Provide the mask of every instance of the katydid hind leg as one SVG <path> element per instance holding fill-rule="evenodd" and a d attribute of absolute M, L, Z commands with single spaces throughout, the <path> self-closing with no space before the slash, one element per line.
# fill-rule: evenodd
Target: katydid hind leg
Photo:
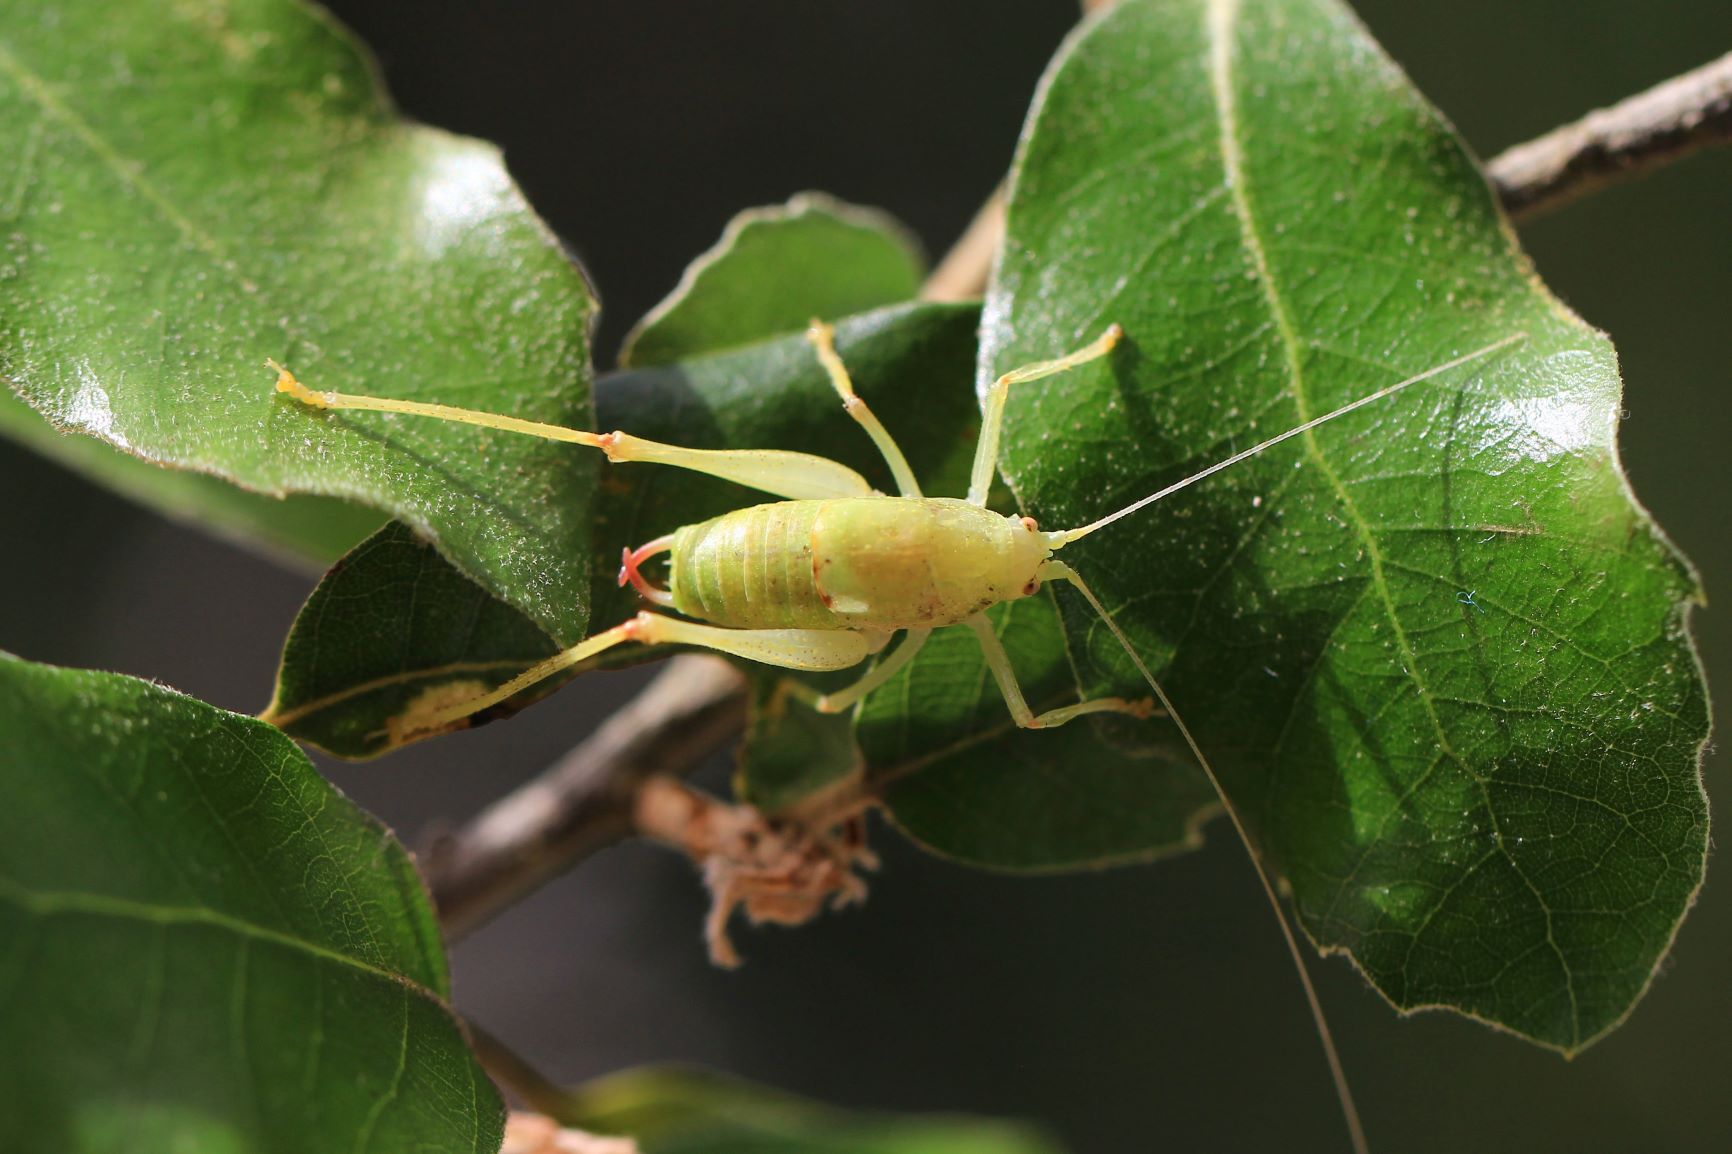
<path fill-rule="evenodd" d="M 831 671 L 857 666 L 873 651 L 872 639 L 855 631 L 798 629 L 731 629 L 642 611 L 629 620 L 539 662 L 496 689 L 456 703 L 400 720 L 391 736 L 398 740 L 444 731 L 464 719 L 500 703 L 619 644 L 630 643 L 654 646 L 680 645 L 706 649 L 778 667 L 810 671 Z"/>
<path fill-rule="evenodd" d="M 710 475 L 787 499 L 822 499 L 872 496 L 874 491 L 862 475 L 842 463 L 810 453 L 780 450 L 695 449 L 653 441 L 622 432 L 600 433 L 441 404 L 313 390 L 275 362 L 266 362 L 279 373 L 276 390 L 313 409 L 378 412 L 413 416 L 491 429 L 563 443 L 599 448 L 614 463 L 639 462 L 660 464 Z"/>
<path fill-rule="evenodd" d="M 640 620 L 651 615 L 640 613 L 633 619 L 588 638 L 533 665 L 505 683 L 487 692 L 436 708 L 413 711 L 390 719 L 388 729 L 393 744 L 433 735 L 458 727 L 458 723 L 505 701 L 617 645 L 639 640 Z"/>

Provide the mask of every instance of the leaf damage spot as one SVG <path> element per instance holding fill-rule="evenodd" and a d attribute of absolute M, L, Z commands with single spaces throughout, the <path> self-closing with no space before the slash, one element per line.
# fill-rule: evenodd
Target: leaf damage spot
<path fill-rule="evenodd" d="M 493 687 L 489 683 L 478 679 L 469 678 L 442 683 L 418 692 L 400 712 L 387 720 L 387 729 L 393 745 L 439 733 L 470 727 L 470 718 L 461 718 L 455 721 L 437 722 L 433 720 L 443 711 L 485 694 Z"/>

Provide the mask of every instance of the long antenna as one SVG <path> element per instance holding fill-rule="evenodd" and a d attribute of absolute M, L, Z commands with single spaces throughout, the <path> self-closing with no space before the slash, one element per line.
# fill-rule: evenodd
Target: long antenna
<path fill-rule="evenodd" d="M 1118 641 L 1174 723 L 1209 782 L 1247 852 L 1281 931 L 1304 991 L 1327 1062 L 1355 1154 L 1370 1154 L 1363 1126 L 1330 1029 L 1296 937 L 1259 849 L 1203 750 L 1164 689 L 1153 676 L 1126 635 L 1075 570 L 1059 561 L 1048 561 L 1045 568 L 1046 575 L 1067 580 L 1075 586 Z"/>
<path fill-rule="evenodd" d="M 1051 535 L 1061 543 L 1073 542 L 1199 481 L 1290 439 L 1355 410 L 1388 397 L 1408 387 L 1526 339 L 1526 332 L 1519 332 L 1367 395 L 1248 448 L 1085 526 Z"/>

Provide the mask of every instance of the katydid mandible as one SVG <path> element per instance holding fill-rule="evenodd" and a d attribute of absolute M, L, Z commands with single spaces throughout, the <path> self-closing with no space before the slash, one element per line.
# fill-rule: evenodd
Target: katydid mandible
<path fill-rule="evenodd" d="M 1298 971 L 1356 1151 L 1366 1150 L 1362 1126 L 1303 956 L 1260 852 L 1199 744 L 1124 632 L 1075 569 L 1052 556 L 1060 549 L 1195 483 L 1337 418 L 1521 341 L 1519 332 L 1380 389 L 1247 448 L 1079 528 L 1043 531 L 1031 517 L 995 513 L 986 508 L 1010 389 L 1106 357 L 1125 335 L 1117 324 L 1074 353 L 1005 372 L 988 389 L 966 499 L 926 497 L 895 441 L 855 390 L 828 325 L 815 320 L 806 334 L 848 414 L 863 428 L 882 454 L 900 492 L 894 497 L 876 492 L 859 472 L 828 458 L 783 450 L 700 450 L 653 442 L 622 432 L 600 434 L 450 406 L 312 390 L 273 362 L 278 390 L 318 410 L 361 410 L 422 416 L 600 448 L 611 462 L 649 461 L 717 476 L 783 498 L 691 525 L 623 553 L 620 578 L 651 604 L 681 616 L 644 611 L 549 658 L 488 693 L 425 713 L 402 738 L 440 731 L 623 642 L 696 646 L 791 670 L 826 671 L 851 668 L 884 651 L 897 632 L 906 633 L 901 643 L 850 686 L 809 700 L 824 713 L 849 709 L 904 668 L 935 629 L 959 624 L 973 631 L 1017 727 L 1050 728 L 1094 712 L 1149 717 L 1158 705 L 1172 719 L 1218 797 L 1251 859 Z M 1149 699 L 1095 698 L 1034 714 L 985 612 L 993 605 L 1035 594 L 1046 581 L 1069 581 L 1099 616 L 1153 692 Z M 646 560 L 667 553 L 669 584 L 657 587 L 641 571 Z"/>

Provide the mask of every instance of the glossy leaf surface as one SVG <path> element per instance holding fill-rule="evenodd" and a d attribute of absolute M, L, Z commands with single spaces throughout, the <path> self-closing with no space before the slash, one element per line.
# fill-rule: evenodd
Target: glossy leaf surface
<path fill-rule="evenodd" d="M 644 1154 L 1058 1154 L 1059 1146 L 1030 1128 L 1002 1121 L 964 1117 L 888 1115 L 833 1108 L 767 1088 L 695 1070 L 649 1068 L 620 1073 L 586 1085 L 571 1094 L 561 1120 L 589 1131 L 630 1135 L 638 1141 Z"/>
<path fill-rule="evenodd" d="M 317 414 L 273 393 L 264 358 L 280 359 L 316 388 L 424 399 L 588 426 L 586 327 L 594 306 L 582 276 L 522 200 L 492 147 L 402 123 L 389 108 L 363 51 L 314 7 L 286 0 L 167 6 L 84 0 L 52 5 L 0 2 L 0 138 L 14 143 L 0 214 L 11 241 L 0 256 L 0 376 L 50 421 L 149 459 L 224 477 L 252 490 L 333 494 L 379 507 L 425 531 L 461 569 L 561 638 L 581 637 L 587 618 L 588 503 L 595 464 L 529 439 L 367 414 Z"/>
<path fill-rule="evenodd" d="M 819 193 L 795 196 L 786 205 L 748 210 L 731 220 L 718 244 L 689 265 L 678 288 L 635 326 L 620 353 L 621 366 L 646 367 L 718 352 L 804 329 L 811 318 L 836 319 L 914 298 L 922 284 L 923 263 L 913 237 L 886 214 L 840 202 Z"/>
<path fill-rule="evenodd" d="M 1330 1 L 1134 0 L 1075 38 L 1049 78 L 1016 165 L 1007 248 L 988 302 L 981 377 L 1079 343 L 1117 321 L 1130 339 L 1111 360 L 1024 390 L 1013 397 L 1001 465 L 1026 508 L 1048 526 L 1077 526 L 1310 417 L 1518 333 L 1521 341 L 1303 436 L 1072 546 L 1068 552 L 1168 687 L 1293 887 L 1302 922 L 1322 946 L 1345 949 L 1397 1006 L 1451 1006 L 1568 1052 L 1614 1027 L 1645 988 L 1701 878 L 1707 821 L 1697 766 L 1707 726 L 1703 685 L 1684 626 L 1695 581 L 1631 495 L 1614 453 L 1620 388 L 1612 347 L 1537 284 L 1464 148 L 1344 8 Z M 1067 633 L 1090 686 L 1136 691 L 1135 677 L 1075 596 L 1063 596 Z"/>
<path fill-rule="evenodd" d="M 132 678 L 34 665 L 0 657 L 0 926 L 0 984 L 8 998 L 0 1023 L 0 1132 L 37 1150 L 221 1150 L 492 1151 L 498 1144 L 502 1108 L 444 1002 L 449 982 L 436 922 L 409 858 L 388 832 L 326 784 L 289 740 L 269 727 Z"/>

